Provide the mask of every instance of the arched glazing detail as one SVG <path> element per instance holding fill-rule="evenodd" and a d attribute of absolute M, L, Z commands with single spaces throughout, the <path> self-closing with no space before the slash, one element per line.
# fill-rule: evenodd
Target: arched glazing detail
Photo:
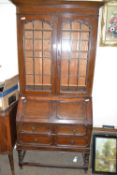
<path fill-rule="evenodd" d="M 23 42 L 24 48 L 25 68 L 25 73 L 26 89 L 29 90 L 39 90 L 50 91 L 52 86 L 51 78 L 51 74 L 52 54 L 52 28 L 50 24 L 45 21 L 39 20 L 35 20 L 33 21 L 29 21 L 24 24 L 24 33 Z"/>
<path fill-rule="evenodd" d="M 61 91 L 72 90 L 72 91 L 76 91 L 80 89 L 86 88 L 86 75 L 88 62 L 89 50 L 89 44 L 90 30 L 90 26 L 81 22 L 82 21 L 66 21 L 64 22 L 63 22 L 61 30 L 61 77 L 60 83 L 61 89 L 60 87 Z"/>

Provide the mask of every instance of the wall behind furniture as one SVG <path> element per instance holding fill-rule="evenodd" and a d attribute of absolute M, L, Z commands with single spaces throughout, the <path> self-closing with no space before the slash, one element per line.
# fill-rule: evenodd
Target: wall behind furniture
<path fill-rule="evenodd" d="M 16 24 L 16 10 L 15 6 L 10 3 L 10 1 L 8 4 L 8 0 L 0 0 L 0 82 L 7 78 L 11 77 L 16 74 L 18 73 L 17 56 L 17 47 Z"/>
<path fill-rule="evenodd" d="M 96 62 L 95 71 L 94 81 L 93 92 L 93 125 L 96 126 L 109 125 L 113 125 L 117 127 L 117 74 L 117 48 L 115 47 L 99 47 L 98 45 L 97 50 Z M 0 5 L 0 66 L 1 64 L 0 73 L 0 81 L 2 81 L 5 79 L 9 78 L 18 73 L 17 52 L 16 21 L 16 10 L 15 6 L 11 4 L 8 0 L 1 0 Z"/>

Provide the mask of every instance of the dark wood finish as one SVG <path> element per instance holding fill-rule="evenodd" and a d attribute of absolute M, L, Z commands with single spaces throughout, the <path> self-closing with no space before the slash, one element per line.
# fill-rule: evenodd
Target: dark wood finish
<path fill-rule="evenodd" d="M 59 19 L 60 20 L 59 14 L 54 20 L 54 16 L 47 19 L 43 12 L 42 14 L 38 14 L 39 17 L 32 18 L 31 15 L 26 16 L 26 21 L 34 20 L 33 21 L 37 20 L 48 21 L 46 22 L 52 21 L 53 29 L 53 36 L 51 40 L 52 47 L 50 55 L 50 58 L 43 58 L 33 55 L 29 56 L 25 56 L 25 55 L 29 54 L 29 50 L 32 50 L 32 55 L 36 47 L 35 43 L 40 44 L 40 40 L 38 41 L 33 40 L 24 38 L 25 42 L 22 44 L 22 40 L 19 40 L 20 53 L 19 58 L 19 62 L 20 60 L 19 66 L 21 66 L 20 70 L 21 80 L 21 93 L 26 95 L 31 94 L 57 95 L 78 96 L 76 97 L 83 96 L 90 96 L 91 94 L 93 77 L 93 73 L 95 50 L 96 46 L 95 42 L 96 38 L 97 22 L 97 17 L 93 16 L 92 18 L 88 18 L 85 16 L 78 16 L 78 14 L 73 14 L 69 16 L 64 13 L 60 24 Z M 69 30 L 69 35 L 74 34 L 80 35 L 80 28 L 78 32 L 66 29 L 65 32 L 61 33 L 57 35 L 58 32 L 57 29 L 61 30 L 60 29 L 64 21 L 70 22 L 68 21 L 73 20 L 69 25 L 73 25 L 74 21 L 80 20 L 82 21 L 86 21 L 90 27 L 90 29 L 85 29 L 87 25 L 78 22 L 78 25 L 84 26 L 84 30 L 82 31 L 89 30 L 85 33 L 90 36 L 90 40 L 82 39 L 82 45 L 79 45 L 79 54 L 74 56 L 73 54 L 77 52 L 77 49 L 71 53 L 65 51 L 66 57 L 62 59 L 62 55 L 64 54 L 64 50 L 60 52 L 59 44 L 63 41 L 63 42 L 68 42 L 67 45 L 71 43 L 73 48 L 78 47 L 79 39 L 78 41 L 74 39 L 70 41 L 70 40 L 60 40 L 61 35 L 66 34 Z M 22 16 L 18 16 L 19 23 L 17 23 L 23 27 L 20 30 L 20 34 L 19 38 L 24 37 L 23 32 L 25 26 L 25 21 Z M 29 30 L 35 34 L 37 29 L 31 29 L 26 29 L 25 33 Z M 43 46 L 45 50 L 46 49 L 45 45 L 48 40 L 43 41 Z M 58 48 L 54 48 L 57 47 L 54 41 L 58 41 Z M 24 51 L 26 52 L 24 56 L 23 47 L 26 42 Z M 50 79 L 51 78 L 51 82 L 49 85 L 47 80 Z M 62 45 L 64 49 L 68 46 Z M 93 45 L 93 49 L 89 48 Z M 36 54 L 40 54 L 39 50 Z M 76 42 L 74 47 L 73 42 Z M 48 62 L 51 58 L 51 63 Z M 84 53 L 86 55 L 83 59 Z M 71 56 L 69 59 L 69 53 Z M 49 67 L 52 69 L 49 71 Z M 44 74 L 48 74 L 45 77 Z M 44 31 L 49 30 L 48 28 Z M 43 84 L 46 82 L 47 81 L 47 84 Z M 78 37 L 83 37 L 82 35 Z M 49 45 L 46 47 L 51 47 Z M 82 51 L 83 47 L 85 49 Z M 74 75 L 74 80 L 72 80 Z M 42 47 L 42 45 L 38 47 Z M 49 48 L 47 50 L 48 53 Z M 82 54 L 81 56 L 80 58 L 80 54 Z M 51 77 L 48 76 L 50 74 Z M 44 56 L 44 49 L 43 53 Z M 35 60 L 34 62 L 33 57 Z M 81 71 L 78 73 L 76 72 Z M 25 62 L 22 61 L 25 60 Z M 27 68 L 28 65 L 28 70 Z M 47 68 L 47 73 L 46 71 Z"/>
<path fill-rule="evenodd" d="M 10 152 L 8 155 L 10 165 L 11 169 L 12 175 L 15 175 L 14 166 L 13 153 L 14 152 Z"/>
<path fill-rule="evenodd" d="M 96 48 L 97 29 L 98 19 L 98 12 L 99 8 L 103 3 L 102 1 L 98 2 L 94 1 L 93 2 L 81 1 L 49 1 L 33 0 L 35 1 L 27 0 L 11 0 L 17 7 L 18 46 L 19 67 L 20 77 L 20 83 L 21 97 L 19 100 L 17 116 L 17 148 L 19 155 L 19 166 L 30 164 L 23 162 L 23 151 L 40 149 L 45 150 L 74 151 L 82 153 L 84 158 L 84 164 L 81 168 L 88 169 L 88 161 L 92 129 L 92 90 L 94 69 Z"/>
<path fill-rule="evenodd" d="M 14 104 L 10 107 L 10 108 L 5 111 L 0 112 L 0 154 L 8 154 L 9 161 L 12 173 L 12 175 L 16 174 L 15 173 L 14 170 L 13 153 L 13 149 L 16 142 L 16 115 L 17 107 L 17 103 L 16 103 Z"/>
<path fill-rule="evenodd" d="M 93 133 L 103 133 L 101 134 L 105 133 L 109 133 L 116 134 L 117 132 L 117 128 L 107 128 L 109 127 L 105 128 L 99 127 L 94 127 L 93 129 Z"/>

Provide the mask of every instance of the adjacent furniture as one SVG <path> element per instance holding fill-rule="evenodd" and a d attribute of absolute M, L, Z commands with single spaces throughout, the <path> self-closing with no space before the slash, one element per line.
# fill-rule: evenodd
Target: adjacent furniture
<path fill-rule="evenodd" d="M 14 172 L 14 168 L 13 153 L 13 149 L 16 142 L 16 117 L 17 103 L 15 103 L 11 106 L 5 111 L 0 112 L 0 154 L 8 154 L 8 156 L 9 160 L 12 173 L 12 175 L 16 174 Z"/>
<path fill-rule="evenodd" d="M 18 50 L 20 82 L 20 91 L 21 97 L 19 100 L 17 116 L 16 122 L 17 126 L 17 148 L 19 155 L 19 166 L 32 164 L 23 161 L 25 151 L 30 150 L 74 151 L 82 153 L 84 160 L 84 165 L 77 168 L 84 168 L 86 171 L 88 167 L 88 161 L 90 149 L 90 145 L 92 130 L 92 90 L 94 70 L 96 47 L 98 16 L 99 7 L 104 3 L 100 1 L 82 1 L 48 0 L 44 1 L 40 0 L 11 0 L 17 7 L 17 20 L 18 42 Z"/>

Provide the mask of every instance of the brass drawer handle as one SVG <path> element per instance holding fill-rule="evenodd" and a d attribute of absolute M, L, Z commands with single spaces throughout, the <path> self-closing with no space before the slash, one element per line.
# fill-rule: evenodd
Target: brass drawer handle
<path fill-rule="evenodd" d="M 76 134 L 76 130 L 74 128 L 73 133 Z"/>
<path fill-rule="evenodd" d="M 36 129 L 36 127 L 34 126 L 32 126 L 32 131 L 35 131 Z"/>

